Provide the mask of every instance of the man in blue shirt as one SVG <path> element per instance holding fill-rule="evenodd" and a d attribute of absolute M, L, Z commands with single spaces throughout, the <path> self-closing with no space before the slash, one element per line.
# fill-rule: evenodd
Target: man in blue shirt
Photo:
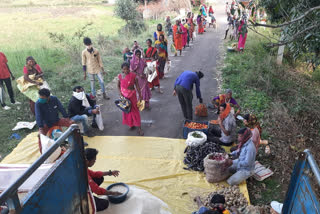
<path fill-rule="evenodd" d="M 57 126 L 69 127 L 72 123 L 73 122 L 69 119 L 67 114 L 61 103 L 58 99 L 58 98 L 54 96 L 50 96 L 50 92 L 49 90 L 44 88 L 39 91 L 39 98 L 35 104 L 35 112 L 37 125 L 39 126 L 39 133 L 44 135 L 48 134 L 47 133 L 52 127 Z M 65 118 L 59 118 L 59 111 L 63 116 Z"/>
<path fill-rule="evenodd" d="M 252 133 L 250 129 L 248 128 L 243 128 L 238 131 L 238 140 L 239 144 L 238 149 L 230 154 L 231 157 L 235 157 L 238 158 L 234 160 L 228 159 L 229 163 L 228 164 L 232 166 L 228 169 L 233 175 L 226 181 L 230 185 L 237 185 L 248 178 L 254 173 L 256 154 L 256 148 L 252 140 Z"/>
<path fill-rule="evenodd" d="M 200 79 L 205 75 L 200 71 L 195 72 L 189 71 L 185 71 L 179 75 L 175 82 L 173 96 L 178 95 L 178 98 L 185 118 L 191 120 L 192 120 L 193 116 L 192 102 L 193 96 L 192 89 L 193 91 L 193 84 L 197 85 L 196 86 L 196 94 L 198 99 L 201 104 L 202 100 L 200 88 Z"/>

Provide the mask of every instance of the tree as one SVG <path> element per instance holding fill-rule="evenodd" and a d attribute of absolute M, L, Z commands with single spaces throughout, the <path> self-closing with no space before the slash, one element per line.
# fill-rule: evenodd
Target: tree
<path fill-rule="evenodd" d="M 125 25 L 123 29 L 119 30 L 127 33 L 139 34 L 142 32 L 146 29 L 146 27 L 141 14 L 137 11 L 138 3 L 132 0 L 117 0 L 116 3 L 115 9 L 115 14 L 121 18 L 126 21 L 127 24 Z"/>
<path fill-rule="evenodd" d="M 115 14 L 127 22 L 127 24 L 131 21 L 137 19 L 139 15 L 138 11 L 137 10 L 138 5 L 135 1 L 131 0 L 118 0 L 116 1 L 115 10 Z"/>
<path fill-rule="evenodd" d="M 288 45 L 290 51 L 295 59 L 301 57 L 303 53 L 304 60 L 312 64 L 314 70 L 320 63 L 320 0 L 261 0 L 259 6 L 264 8 L 268 14 L 269 20 L 272 24 L 251 23 L 255 26 L 262 26 L 281 29 L 283 36 L 284 37 L 277 42 L 272 44 L 272 46 Z"/>

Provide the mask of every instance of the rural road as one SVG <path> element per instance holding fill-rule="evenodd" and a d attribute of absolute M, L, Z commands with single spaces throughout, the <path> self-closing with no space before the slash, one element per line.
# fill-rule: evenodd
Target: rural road
<path fill-rule="evenodd" d="M 196 71 L 201 70 L 204 74 L 204 78 L 201 79 L 200 84 L 201 91 L 204 103 L 209 103 L 213 96 L 217 94 L 218 86 L 216 68 L 220 54 L 219 53 L 220 47 L 223 41 L 226 22 L 226 16 L 224 10 L 224 5 L 223 1 L 218 1 L 213 8 L 217 19 L 218 25 L 217 29 L 207 28 L 207 32 L 202 35 L 198 35 L 195 41 L 187 48 L 183 51 L 182 56 L 174 57 L 170 53 L 170 58 L 172 62 L 170 73 L 167 74 L 165 79 L 161 80 L 161 87 L 164 93 L 160 94 L 156 91 L 152 91 L 152 98 L 150 102 L 151 110 L 145 110 L 141 112 L 142 128 L 146 136 L 177 138 L 182 138 L 182 130 L 184 119 L 179 102 L 177 97 L 172 96 L 174 83 L 177 77 L 185 70 L 189 70 Z M 111 99 L 107 101 L 103 101 L 102 112 L 105 127 L 104 131 L 97 131 L 95 135 L 108 136 L 137 136 L 137 130 L 129 130 L 128 126 L 122 125 L 122 112 L 115 106 L 114 102 L 119 96 L 115 83 L 110 83 L 107 90 L 108 95 Z M 207 120 L 215 119 L 216 115 L 210 110 L 208 118 L 198 118 L 194 115 L 194 120 Z M 195 95 L 195 86 L 193 92 L 194 93 L 193 108 L 200 103 Z"/>

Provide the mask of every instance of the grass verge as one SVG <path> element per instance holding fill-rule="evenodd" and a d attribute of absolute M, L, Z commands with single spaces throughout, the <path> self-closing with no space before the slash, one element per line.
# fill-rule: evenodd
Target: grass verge
<path fill-rule="evenodd" d="M 258 182 L 254 180 L 249 180 L 248 185 L 251 200 L 253 204 L 269 204 L 271 200 L 276 200 L 283 201 L 288 186 L 295 160 L 298 154 L 306 148 L 312 149 L 314 155 L 319 158 L 319 117 L 318 113 L 320 109 L 319 84 L 307 75 L 288 65 L 279 66 L 275 64 L 275 54 L 276 50 L 267 48 L 268 41 L 258 36 L 253 32 L 249 32 L 247 40 L 245 52 L 241 54 L 230 52 L 226 54 L 225 64 L 222 69 L 223 87 L 232 89 L 243 110 L 242 114 L 249 113 L 253 113 L 257 115 L 262 124 L 263 130 L 262 139 L 269 139 L 271 150 L 271 155 L 264 154 L 264 147 L 260 146 L 259 151 L 257 156 L 257 160 L 274 171 L 275 175 L 262 182 Z M 263 34 L 268 32 L 261 31 Z M 226 45 L 230 46 L 231 42 Z"/>
<path fill-rule="evenodd" d="M 84 48 L 82 40 L 84 36 L 91 36 L 95 47 L 99 49 L 104 63 L 104 67 L 107 72 L 105 79 L 106 83 L 110 82 L 121 70 L 120 66 L 123 60 L 122 55 L 122 50 L 126 47 L 131 47 L 134 40 L 137 40 L 143 47 L 147 38 L 152 38 L 153 31 L 156 27 L 156 23 L 152 22 L 147 22 L 147 29 L 141 35 L 130 35 L 118 34 L 118 30 L 124 25 L 123 21 L 113 16 L 112 11 L 112 7 L 102 5 L 94 6 L 87 5 L 88 9 L 84 15 L 83 11 L 77 7 L 71 7 L 68 9 L 74 11 L 77 17 L 64 16 L 62 12 L 59 16 L 53 16 L 41 18 L 41 10 L 50 11 L 52 7 L 42 8 L 39 12 L 37 8 L 28 8 L 36 13 L 22 19 L 18 17 L 15 23 L 16 28 L 6 28 L 12 30 L 7 33 L 13 35 L 13 37 L 2 38 L 1 43 L 6 45 L 1 46 L 1 51 L 5 53 L 8 59 L 10 67 L 16 78 L 22 76 L 22 70 L 27 56 L 33 56 L 42 68 L 54 95 L 58 97 L 66 108 L 71 95 L 71 91 L 74 86 L 81 85 L 90 92 L 90 85 L 88 80 L 84 81 L 81 63 L 81 52 Z M 10 106 L 13 108 L 9 111 L 0 110 L 0 117 L 2 121 L 0 132 L 0 159 L 8 154 L 21 140 L 9 139 L 14 132 L 11 129 L 20 121 L 35 121 L 34 117 L 30 112 L 28 101 L 26 97 L 17 90 L 15 81 L 12 81 L 16 98 L 23 105 L 17 106 Z M 38 25 L 32 27 L 33 31 L 25 31 L 25 34 L 21 34 L 21 31 L 28 21 L 36 21 Z M 49 32 L 65 36 L 63 41 L 55 41 L 50 39 Z M 32 130 L 19 130 L 15 132 L 23 138 L 32 131 L 37 131 L 36 127 Z M 10 17 L 15 16 L 15 12 L 6 16 L 8 21 L 2 20 L 9 25 L 12 20 Z M 26 8 L 20 8 L 19 15 Z M 82 28 L 89 23 L 91 23 L 86 29 Z M 53 8 L 53 11 L 58 11 L 60 8 Z M 64 24 L 65 20 L 68 25 L 67 29 Z M 97 89 L 100 88 L 97 82 Z M 3 15 L 1 19 L 6 19 Z M 81 33 L 80 37 L 77 33 Z"/>

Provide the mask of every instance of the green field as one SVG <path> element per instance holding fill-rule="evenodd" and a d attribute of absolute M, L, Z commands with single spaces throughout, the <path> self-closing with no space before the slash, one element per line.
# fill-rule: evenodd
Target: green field
<path fill-rule="evenodd" d="M 120 67 L 122 60 L 122 51 L 126 46 L 131 47 L 132 41 L 136 40 L 144 44 L 145 39 L 150 37 L 155 24 L 153 22 L 149 22 L 148 30 L 142 34 L 130 37 L 126 35 L 119 35 L 118 32 L 126 23 L 113 15 L 113 7 L 97 1 L 84 1 L 86 0 L 74 1 L 61 0 L 56 1 L 36 0 L 32 1 L 26 0 L 6 0 L 0 2 L 0 21 L 2 24 L 0 31 L 0 51 L 5 53 L 8 59 L 8 63 L 16 78 L 23 75 L 22 70 L 27 56 L 33 56 L 42 68 L 54 95 L 58 96 L 65 106 L 70 98 L 72 88 L 77 85 L 82 85 L 89 90 L 89 81 L 83 81 L 83 76 L 80 53 L 84 48 L 82 42 L 83 36 L 88 36 L 92 38 L 95 47 L 100 50 L 107 73 L 105 80 L 108 82 L 112 80 L 116 74 L 120 72 Z M 0 155 L 3 157 L 11 151 L 17 144 L 21 140 L 8 140 L 13 133 L 12 129 L 18 121 L 35 121 L 34 117 L 30 112 L 28 99 L 17 90 L 15 81 L 13 81 L 14 89 L 17 101 L 23 102 L 21 106 L 16 106 L 8 105 L 13 108 L 9 111 L 0 110 L 0 115 L 2 122 L 0 133 Z M 59 41 L 50 38 L 49 33 L 64 37 Z M 22 137 L 31 132 L 30 130 L 22 130 L 16 132 Z M 37 130 L 35 127 L 33 131 Z"/>

